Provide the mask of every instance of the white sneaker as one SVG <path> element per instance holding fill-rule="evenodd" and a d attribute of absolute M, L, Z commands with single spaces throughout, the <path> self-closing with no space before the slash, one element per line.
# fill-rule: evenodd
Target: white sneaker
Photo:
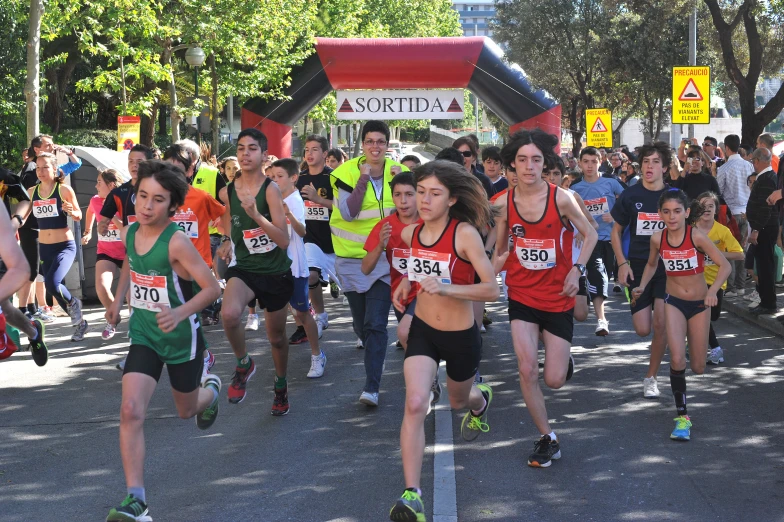
<path fill-rule="evenodd" d="M 257 331 L 259 327 L 259 314 L 248 314 L 245 330 Z"/>
<path fill-rule="evenodd" d="M 115 334 L 116 333 L 116 329 L 114 326 L 107 322 L 104 329 L 102 333 L 102 339 L 104 340 L 108 340 L 112 338 Z"/>
<path fill-rule="evenodd" d="M 721 347 L 717 347 L 710 350 L 707 357 L 707 363 L 713 365 L 717 365 L 724 362 L 723 351 Z"/>
<path fill-rule="evenodd" d="M 644 398 L 659 398 L 660 394 L 657 383 L 656 377 L 644 378 Z"/>
<path fill-rule="evenodd" d="M 329 328 L 328 312 L 325 312 L 320 314 L 316 314 L 316 321 L 322 325 L 322 329 L 325 330 Z"/>
<path fill-rule="evenodd" d="M 322 351 L 320 355 L 316 356 L 311 355 L 311 366 L 309 371 L 307 375 L 308 378 L 318 378 L 323 376 L 324 371 L 326 363 L 326 356 Z"/>
<path fill-rule="evenodd" d="M 597 325 L 595 332 L 595 335 L 600 336 L 607 336 L 609 333 L 609 322 L 606 320 L 599 319 Z"/>
<path fill-rule="evenodd" d="M 116 368 L 121 371 L 124 371 L 127 355 L 124 359 L 116 364 Z"/>
<path fill-rule="evenodd" d="M 318 339 L 321 339 L 323 334 L 323 325 L 320 321 L 316 321 L 317 328 L 318 334 Z"/>
<path fill-rule="evenodd" d="M 747 295 L 743 296 L 743 299 L 750 301 L 759 301 L 760 299 L 758 292 L 755 289 L 754 291 Z"/>
<path fill-rule="evenodd" d="M 364 349 L 364 345 L 361 339 L 358 338 L 356 344 L 356 348 L 359 349 Z"/>
<path fill-rule="evenodd" d="M 482 333 L 483 334 L 487 332 L 486 327 L 482 324 L 480 324 L 480 333 Z"/>
<path fill-rule="evenodd" d="M 761 300 L 757 295 L 757 298 L 749 302 L 748 307 L 749 309 L 754 308 L 761 304 Z"/>
<path fill-rule="evenodd" d="M 377 392 L 372 393 L 363 391 L 359 399 L 359 402 L 368 406 L 378 407 L 379 402 L 379 393 Z"/>

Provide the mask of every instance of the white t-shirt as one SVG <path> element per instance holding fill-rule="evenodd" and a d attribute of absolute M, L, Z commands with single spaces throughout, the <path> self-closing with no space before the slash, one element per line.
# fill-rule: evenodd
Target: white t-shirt
<path fill-rule="evenodd" d="M 304 242 L 304 239 L 297 234 L 292 226 L 288 223 L 288 227 L 290 239 L 287 253 L 292 262 L 291 270 L 293 277 L 309 277 L 309 271 Z M 299 192 L 295 190 L 292 194 L 284 198 L 284 202 L 288 207 L 291 213 L 300 224 L 304 225 L 306 212 L 304 202 Z"/>

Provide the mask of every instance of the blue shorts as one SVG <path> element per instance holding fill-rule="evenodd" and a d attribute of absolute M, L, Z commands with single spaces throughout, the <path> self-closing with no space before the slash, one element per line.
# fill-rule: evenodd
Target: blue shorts
<path fill-rule="evenodd" d="M 309 311 L 308 286 L 308 277 L 294 277 L 294 289 L 291 297 L 289 303 L 293 309 L 301 312 L 305 312 Z"/>

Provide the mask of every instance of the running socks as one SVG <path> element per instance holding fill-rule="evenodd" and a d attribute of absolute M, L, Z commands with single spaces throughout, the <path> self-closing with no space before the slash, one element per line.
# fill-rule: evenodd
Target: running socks
<path fill-rule="evenodd" d="M 280 390 L 286 388 L 287 384 L 286 376 L 282 377 L 278 377 L 277 374 L 275 377 L 274 386 L 276 390 Z"/>
<path fill-rule="evenodd" d="M 128 495 L 132 495 L 136 498 L 142 502 L 146 504 L 146 500 L 145 489 L 144 487 L 128 487 L 127 490 Z"/>
<path fill-rule="evenodd" d="M 37 308 L 35 304 L 33 303 L 31 303 L 26 306 L 27 310 L 30 314 L 34 314 L 37 312 Z"/>
<path fill-rule="evenodd" d="M 686 382 L 685 375 L 686 369 L 679 371 L 677 371 L 670 367 L 670 380 L 672 392 L 674 396 L 676 405 L 676 409 L 679 416 L 687 416 L 686 399 Z"/>
<path fill-rule="evenodd" d="M 242 358 L 238 358 L 237 361 L 237 366 L 242 368 L 246 370 L 251 368 L 251 360 L 248 354 L 246 352 L 246 355 Z"/>
<path fill-rule="evenodd" d="M 482 396 L 484 400 L 484 405 L 478 412 L 474 410 L 471 410 L 471 414 L 476 417 L 481 417 L 484 413 L 488 405 L 487 397 L 484 392 L 482 392 Z"/>
<path fill-rule="evenodd" d="M 410 491 L 414 492 L 421 497 L 422 496 L 422 492 L 421 489 L 414 487 L 413 487 L 406 488 L 406 491 Z"/>
<path fill-rule="evenodd" d="M 554 431 L 553 431 L 549 433 L 549 438 L 550 436 L 551 441 L 556 442 L 558 440 L 556 435 Z"/>

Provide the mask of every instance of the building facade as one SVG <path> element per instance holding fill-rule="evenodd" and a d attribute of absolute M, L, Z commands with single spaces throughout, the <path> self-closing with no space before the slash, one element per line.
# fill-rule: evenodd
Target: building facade
<path fill-rule="evenodd" d="M 489 22 L 495 18 L 495 0 L 469 0 L 463 1 L 457 0 L 453 0 L 453 7 L 459 14 L 464 36 L 487 36 L 492 37 L 493 33 L 489 26 Z"/>

